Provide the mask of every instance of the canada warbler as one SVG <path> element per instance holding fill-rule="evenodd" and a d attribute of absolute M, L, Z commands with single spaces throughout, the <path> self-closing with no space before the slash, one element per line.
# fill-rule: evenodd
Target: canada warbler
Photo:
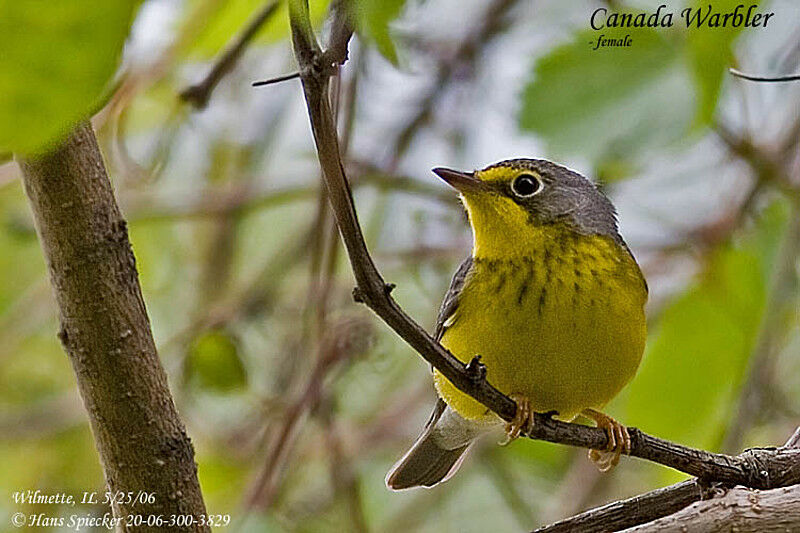
<path fill-rule="evenodd" d="M 479 354 L 486 367 L 488 381 L 517 402 L 517 417 L 505 427 L 510 440 L 533 427 L 533 412 L 556 412 L 559 419 L 572 420 L 580 414 L 595 421 L 610 437 L 607 451 L 591 451 L 589 455 L 602 471 L 617 465 L 621 452 L 629 452 L 630 438 L 625 427 L 600 411 L 632 378 L 640 362 L 646 335 L 644 308 L 647 298 L 647 284 L 627 245 L 618 232 L 615 208 L 590 180 L 566 168 L 544 160 L 518 159 L 504 161 L 470 174 L 439 167 L 432 171 L 459 192 L 471 224 L 474 239 L 472 253 L 457 270 L 441 307 L 434 337 L 464 363 Z M 469 446 L 480 435 L 503 421 L 477 401 L 457 389 L 436 370 L 433 377 L 440 400 L 418 440 L 387 476 L 387 485 L 394 490 L 436 484 L 455 474 Z"/>

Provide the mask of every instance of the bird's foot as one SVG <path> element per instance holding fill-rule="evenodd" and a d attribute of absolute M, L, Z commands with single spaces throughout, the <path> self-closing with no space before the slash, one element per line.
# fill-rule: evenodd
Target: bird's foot
<path fill-rule="evenodd" d="M 603 413 L 593 409 L 586 409 L 581 413 L 586 417 L 592 419 L 597 425 L 597 427 L 605 430 L 608 437 L 608 443 L 605 450 L 589 450 L 589 458 L 597 467 L 602 472 L 607 472 L 613 468 L 618 464 L 621 454 L 630 454 L 631 448 L 631 441 L 629 433 L 626 427 L 611 417 Z"/>
<path fill-rule="evenodd" d="M 526 396 L 518 394 L 513 394 L 509 396 L 518 405 L 513 420 L 507 423 L 505 427 L 506 436 L 506 440 L 500 443 L 503 446 L 508 444 L 517 439 L 521 434 L 525 434 L 531 431 L 534 426 L 534 419 L 535 413 L 531 410 L 530 401 Z"/>

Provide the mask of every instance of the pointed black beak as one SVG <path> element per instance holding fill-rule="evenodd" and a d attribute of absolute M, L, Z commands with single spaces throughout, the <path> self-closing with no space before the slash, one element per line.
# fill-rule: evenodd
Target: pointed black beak
<path fill-rule="evenodd" d="M 453 188 L 462 193 L 486 190 L 486 186 L 483 182 L 474 176 L 474 173 L 468 173 L 446 168 L 438 167 L 431 170 L 436 174 Z"/>

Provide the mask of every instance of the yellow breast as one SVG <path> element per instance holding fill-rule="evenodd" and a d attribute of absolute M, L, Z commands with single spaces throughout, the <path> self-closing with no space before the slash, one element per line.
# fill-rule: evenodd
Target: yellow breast
<path fill-rule="evenodd" d="M 557 411 L 562 419 L 571 419 L 585 408 L 600 408 L 613 398 L 632 377 L 638 367 L 645 344 L 646 330 L 644 311 L 647 293 L 643 278 L 634 260 L 622 246 L 609 237 L 580 235 L 567 231 L 542 239 L 527 252 L 500 259 L 474 257 L 474 266 L 461 294 L 456 312 L 442 338 L 442 344 L 464 363 L 479 353 L 487 369 L 487 379 L 503 393 L 527 395 L 534 410 L 540 412 Z M 438 393 L 458 413 L 469 419 L 492 417 L 484 406 L 459 391 L 436 371 L 434 377 Z"/>

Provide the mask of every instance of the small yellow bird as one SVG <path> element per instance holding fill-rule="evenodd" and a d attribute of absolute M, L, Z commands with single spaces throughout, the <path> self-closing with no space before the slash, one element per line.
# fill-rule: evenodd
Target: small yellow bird
<path fill-rule="evenodd" d="M 556 412 L 559 419 L 572 420 L 582 414 L 607 431 L 610 441 L 607 451 L 590 451 L 590 457 L 603 472 L 617 464 L 621 453 L 629 451 L 630 438 L 625 427 L 600 411 L 632 379 L 640 362 L 646 339 L 645 305 L 648 292 L 646 282 L 630 250 L 618 232 L 615 208 L 603 193 L 582 175 L 545 160 L 515 158 L 469 173 L 439 167 L 432 171 L 459 192 L 471 224 L 474 239 L 472 253 L 460 266 L 442 303 L 434 337 L 464 363 L 479 355 L 486 368 L 488 381 L 517 402 L 517 416 L 505 429 L 511 440 L 533 427 L 533 412 Z M 503 421 L 480 403 L 461 392 L 436 370 L 433 377 L 440 399 L 419 439 L 387 475 L 386 485 L 393 490 L 434 485 L 450 478 L 459 467 L 471 442 Z"/>

